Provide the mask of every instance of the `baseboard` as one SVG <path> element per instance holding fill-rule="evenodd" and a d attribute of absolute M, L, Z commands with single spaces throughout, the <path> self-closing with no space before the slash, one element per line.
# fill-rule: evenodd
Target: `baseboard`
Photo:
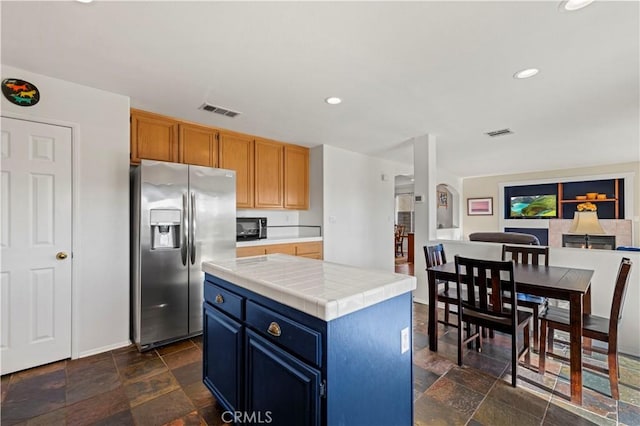
<path fill-rule="evenodd" d="M 133 343 L 129 340 L 109 345 L 107 345 L 99 348 L 95 348 L 87 351 L 80 352 L 77 358 L 82 358 L 98 354 L 112 350 L 117 349 L 131 345 Z"/>
<path fill-rule="evenodd" d="M 428 301 L 424 299 L 416 297 L 414 297 L 413 300 L 413 302 L 419 303 L 421 304 L 428 305 Z"/>

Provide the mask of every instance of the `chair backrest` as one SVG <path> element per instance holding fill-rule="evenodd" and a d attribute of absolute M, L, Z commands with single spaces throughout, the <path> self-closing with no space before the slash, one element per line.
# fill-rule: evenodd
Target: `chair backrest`
<path fill-rule="evenodd" d="M 505 261 L 494 261 L 490 260 L 466 258 L 456 255 L 455 260 L 457 280 L 457 287 L 459 306 L 465 313 L 481 320 L 501 322 L 507 326 L 507 321 L 511 321 L 511 326 L 516 327 L 517 299 L 508 302 L 514 304 L 505 309 L 506 298 L 501 288 L 515 294 L 514 264 L 513 260 Z M 464 285 L 467 290 L 466 299 L 461 289 Z"/>
<path fill-rule="evenodd" d="M 447 262 L 445 253 L 444 248 L 442 244 L 438 244 L 431 246 L 423 246 L 424 253 L 425 255 L 427 268 L 434 266 L 445 264 Z"/>
<path fill-rule="evenodd" d="M 396 242 L 402 242 L 402 240 L 404 233 L 405 225 L 395 225 L 394 231 L 395 239 Z"/>
<path fill-rule="evenodd" d="M 617 327 L 617 323 L 622 317 L 622 309 L 624 302 L 627 286 L 629 279 L 632 262 L 629 258 L 623 258 L 620 263 L 613 295 L 610 319 L 610 331 L 612 327 Z"/>
<path fill-rule="evenodd" d="M 540 258 L 544 257 L 543 261 L 545 266 L 549 266 L 549 248 L 545 246 L 522 246 L 502 245 L 502 260 L 512 260 L 516 263 L 536 265 L 542 264 Z"/>

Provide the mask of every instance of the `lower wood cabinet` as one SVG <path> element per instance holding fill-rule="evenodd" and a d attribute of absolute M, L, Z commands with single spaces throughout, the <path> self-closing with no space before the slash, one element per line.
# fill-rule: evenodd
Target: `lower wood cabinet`
<path fill-rule="evenodd" d="M 248 328 L 246 334 L 246 395 L 245 410 L 249 413 L 260 413 L 265 422 L 268 417 L 273 420 L 277 419 L 276 424 L 287 425 L 320 425 L 320 397 L 321 371 L 303 362 L 270 342 Z M 283 395 L 288 396 L 284 400 Z"/>
<path fill-rule="evenodd" d="M 323 259 L 322 241 L 316 241 L 312 242 L 290 243 L 239 247 L 236 250 L 236 257 L 245 257 L 279 253 L 316 259 Z"/>
<path fill-rule="evenodd" d="M 203 368 L 204 382 L 221 403 L 235 411 L 240 407 L 241 398 L 239 385 L 242 380 L 242 372 L 244 340 L 244 328 L 240 323 L 217 310 L 205 302 L 204 307 L 204 314 L 203 335 L 207 336 L 204 341 L 206 355 L 203 360 Z M 224 347 L 224 351 L 220 351 L 217 347 Z"/>
<path fill-rule="evenodd" d="M 223 420 L 229 421 L 234 412 L 242 416 L 235 424 L 262 424 L 308 426 L 333 425 L 413 425 L 413 394 L 411 336 L 410 332 L 412 305 L 411 293 L 406 293 L 329 321 L 302 312 L 228 281 L 207 273 L 205 277 L 203 348 L 203 382 L 218 400 L 224 412 Z M 408 333 L 407 349 L 402 351 L 401 332 L 404 328 Z"/>

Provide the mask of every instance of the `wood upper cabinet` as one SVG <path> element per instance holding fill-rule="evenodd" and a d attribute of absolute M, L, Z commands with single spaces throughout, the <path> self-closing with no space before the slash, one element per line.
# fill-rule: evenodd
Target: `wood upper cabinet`
<path fill-rule="evenodd" d="M 257 139 L 255 142 L 255 208 L 284 208 L 284 144 L 272 141 Z"/>
<path fill-rule="evenodd" d="M 309 148 L 277 142 L 231 131 L 210 127 L 140 110 L 131 109 L 131 164 L 139 164 L 141 159 L 147 159 L 229 169 L 236 171 L 236 208 L 279 209 L 309 209 Z"/>
<path fill-rule="evenodd" d="M 137 164 L 142 159 L 147 159 L 174 162 L 179 161 L 178 126 L 178 122 L 168 117 L 133 109 L 131 111 L 131 124 L 130 128 L 131 132 L 131 162 Z"/>
<path fill-rule="evenodd" d="M 236 171 L 236 204 L 238 208 L 254 208 L 254 142 L 253 138 L 246 135 L 228 132 L 221 132 L 219 135 L 219 167 Z"/>
<path fill-rule="evenodd" d="M 193 124 L 185 124 L 181 123 L 179 126 L 179 162 L 188 164 L 213 167 L 217 167 L 218 161 L 218 133 L 216 129 L 209 127 L 201 126 Z"/>
<path fill-rule="evenodd" d="M 285 145 L 284 150 L 284 207 L 288 209 L 309 209 L 309 149 L 304 147 L 289 145 Z"/>

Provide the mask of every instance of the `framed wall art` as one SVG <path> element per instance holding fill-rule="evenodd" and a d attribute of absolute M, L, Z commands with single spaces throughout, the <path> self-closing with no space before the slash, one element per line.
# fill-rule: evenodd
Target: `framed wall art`
<path fill-rule="evenodd" d="M 487 197 L 483 198 L 467 198 L 467 215 L 493 215 L 493 197 Z"/>
<path fill-rule="evenodd" d="M 438 201 L 438 207 L 443 207 L 447 208 L 448 206 L 448 196 L 447 192 L 443 191 L 437 191 Z"/>

